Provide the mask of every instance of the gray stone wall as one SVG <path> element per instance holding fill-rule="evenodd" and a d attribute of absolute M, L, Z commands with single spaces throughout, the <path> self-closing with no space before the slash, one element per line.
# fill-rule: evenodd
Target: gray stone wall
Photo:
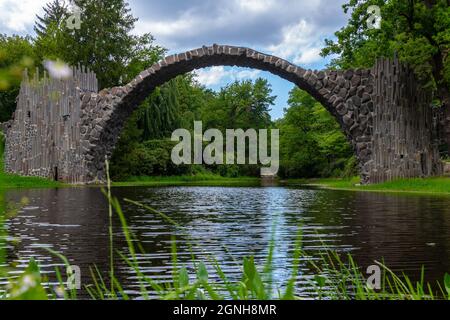
<path fill-rule="evenodd" d="M 13 120 L 9 120 L 9 121 L 2 123 L 0 123 L 0 131 L 5 135 L 7 135 L 8 130 L 10 129 L 13 123 Z"/>
<path fill-rule="evenodd" d="M 97 81 L 94 73 L 74 68 L 72 78 L 65 80 L 50 79 L 44 74 L 41 80 L 37 69 L 34 79 L 29 79 L 26 70 L 23 76 L 17 106 L 13 120 L 9 122 L 5 147 L 5 171 L 25 176 L 37 176 L 72 183 L 83 183 L 87 182 L 85 157 L 81 145 L 80 129 L 81 121 L 81 108 L 82 102 L 80 98 L 83 92 L 97 91 Z"/>
<path fill-rule="evenodd" d="M 432 99 L 432 93 L 422 89 L 412 70 L 403 65 L 395 58 L 394 60 L 380 59 L 372 70 L 375 81 L 375 90 L 372 97 L 375 102 L 375 109 L 373 115 L 373 132 L 371 146 L 373 155 L 371 160 L 365 164 L 364 170 L 368 173 L 368 183 L 377 183 L 399 178 L 425 177 L 443 174 L 443 163 L 440 159 L 438 149 L 439 141 L 437 132 L 438 126 L 435 119 L 436 113 L 431 107 Z"/>

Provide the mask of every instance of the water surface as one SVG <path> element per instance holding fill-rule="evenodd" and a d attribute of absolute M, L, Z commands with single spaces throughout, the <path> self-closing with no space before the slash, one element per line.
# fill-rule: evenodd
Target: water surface
<path fill-rule="evenodd" d="M 324 245 L 340 252 L 351 252 L 363 268 L 383 259 L 390 268 L 417 277 L 423 264 L 426 268 L 427 280 L 441 280 L 445 272 L 450 272 L 450 197 L 415 195 L 402 195 L 309 189 L 302 187 L 190 187 L 154 188 L 140 187 L 115 188 L 112 193 L 120 199 L 129 198 L 146 204 L 168 215 L 183 228 L 179 230 L 158 215 L 121 201 L 129 226 L 146 251 L 138 256 L 145 274 L 160 282 L 169 281 L 171 277 L 171 244 L 175 235 L 179 260 L 192 268 L 188 243 L 192 244 L 196 259 L 207 261 L 214 256 L 230 278 L 239 279 L 241 258 L 252 255 L 261 266 L 266 259 L 271 236 L 275 239 L 274 280 L 279 287 L 290 277 L 293 247 L 297 232 L 300 227 L 303 234 L 303 248 L 317 256 Z M 20 240 L 14 245 L 8 245 L 8 260 L 16 262 L 19 270 L 23 269 L 32 256 L 38 261 L 44 273 L 53 279 L 55 266 L 63 264 L 41 247 L 47 247 L 62 253 L 75 265 L 81 266 L 83 284 L 92 283 L 88 268 L 95 265 L 103 272 L 107 272 L 109 263 L 108 208 L 106 200 L 99 188 L 74 188 L 4 191 L 4 202 L 16 203 L 26 196 L 30 203 L 7 223 L 9 237 Z M 115 266 L 118 277 L 128 292 L 138 294 L 138 285 L 135 274 L 118 257 Z M 308 275 L 310 271 L 303 263 L 300 271 L 297 290 L 297 295 L 308 296 L 312 290 Z M 116 250 L 126 250 L 118 218 L 114 217 L 114 246 Z"/>

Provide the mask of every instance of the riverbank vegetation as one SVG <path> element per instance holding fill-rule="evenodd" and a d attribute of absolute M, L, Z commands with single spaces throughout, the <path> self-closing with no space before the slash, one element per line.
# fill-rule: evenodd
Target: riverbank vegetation
<path fill-rule="evenodd" d="M 253 177 L 238 177 L 232 178 L 210 173 L 200 173 L 195 175 L 164 176 L 145 176 L 131 177 L 124 181 L 114 182 L 111 184 L 115 187 L 134 186 L 255 186 L 259 186 L 261 181 L 259 178 Z"/>
<path fill-rule="evenodd" d="M 325 179 L 293 179 L 281 181 L 281 183 L 289 185 L 298 185 L 313 186 L 338 190 L 361 191 L 386 192 L 418 193 L 443 194 L 450 194 L 450 177 L 413 178 L 395 180 L 383 183 L 370 185 L 360 185 L 360 181 L 359 177 L 352 177 L 354 178 L 340 179 L 333 178 Z"/>
<path fill-rule="evenodd" d="M 0 172 L 0 189 L 15 188 L 31 189 L 32 188 L 46 188 L 59 187 L 63 186 L 63 184 L 53 181 L 37 177 L 24 177 L 3 172 Z"/>
<path fill-rule="evenodd" d="M 200 84 L 194 72 L 176 78 L 156 89 L 127 121 L 111 160 L 112 186 L 214 185 L 257 184 L 260 168 L 256 165 L 187 165 L 175 166 L 171 160 L 171 151 L 175 143 L 169 140 L 174 129 L 183 128 L 193 131 L 194 120 L 203 121 L 203 129 L 280 129 L 280 178 L 282 183 L 308 185 L 342 190 L 450 194 L 450 178 L 404 179 L 371 186 L 360 186 L 356 173 L 356 162 L 351 148 L 341 131 L 339 125 L 324 107 L 305 92 L 297 88 L 291 88 L 283 116 L 279 119 L 271 119 L 270 112 L 275 100 L 270 83 L 263 79 L 238 80 L 215 91 Z M 267 247 L 266 263 L 259 263 L 251 256 L 236 263 L 240 274 L 230 279 L 213 255 L 203 262 L 193 255 L 188 262 L 177 256 L 177 239 L 172 237 L 172 278 L 167 283 L 158 283 L 148 278 L 138 253 L 142 249 L 129 227 L 118 200 L 107 189 L 106 194 L 110 207 L 110 272 L 103 274 L 93 265 L 91 281 L 84 288 L 93 299 L 230 299 L 304 299 L 298 289 L 304 281 L 313 291 L 306 297 L 320 299 L 419 300 L 450 299 L 450 275 L 443 275 L 440 283 L 427 283 L 424 272 L 418 280 L 393 272 L 381 262 L 374 262 L 382 271 L 381 288 L 375 289 L 367 285 L 367 276 L 351 255 L 331 251 L 324 245 L 319 255 L 303 250 L 301 226 L 289 252 L 294 262 L 286 283 L 275 283 L 272 265 L 276 243 L 272 239 Z M 44 15 L 37 19 L 34 37 L 0 35 L 0 122 L 8 121 L 14 112 L 22 71 L 26 68 L 43 70 L 44 60 L 60 60 L 72 65 L 83 64 L 98 74 L 100 89 L 123 85 L 164 56 L 168 50 L 158 45 L 151 34 L 135 35 L 132 31 L 136 21 L 124 0 L 86 0 L 77 2 L 84 14 L 80 31 L 68 31 L 63 24 L 69 13 L 66 4 L 55 0 L 46 6 Z M 378 57 L 393 57 L 395 52 L 403 62 L 410 63 L 426 87 L 434 91 L 436 105 L 450 115 L 450 14 L 447 1 L 378 1 L 383 15 L 381 30 L 367 29 L 367 7 L 375 1 L 351 1 L 344 8 L 351 11 L 349 24 L 336 34 L 336 41 L 327 41 L 322 54 L 326 56 L 338 54 L 329 66 L 336 69 L 370 67 Z M 49 286 L 47 276 L 41 272 L 34 259 L 19 277 L 6 255 L 10 243 L 4 221 L 13 215 L 5 205 L 0 212 L 0 299 L 77 299 L 76 291 L 65 289 L 65 272 L 56 270 L 57 286 Z M 29 188 L 62 186 L 56 182 L 38 178 L 11 175 L 4 172 L 3 157 L 0 157 L 0 188 Z M 114 272 L 114 264 L 119 259 L 125 261 L 140 285 L 137 295 L 130 295 Z M 111 221 L 113 212 L 118 216 L 128 247 L 124 252 L 116 252 L 112 246 L 113 231 Z M 181 234 L 184 228 L 169 217 L 141 203 L 126 199 L 128 205 L 163 218 Z M 46 249 L 69 265 L 68 261 L 60 254 Z M 0 144 L 0 153 L 3 154 L 4 140 Z"/>
<path fill-rule="evenodd" d="M 334 177 L 355 175 L 355 161 L 352 155 L 352 151 L 337 123 L 325 109 L 305 92 L 297 88 L 291 91 L 284 117 L 275 121 L 270 120 L 269 112 L 275 97 L 271 95 L 271 85 L 264 79 L 235 82 L 216 93 L 208 90 L 196 83 L 193 76 L 178 78 L 161 89 L 160 96 L 156 95 L 152 98 L 164 101 L 165 115 L 171 115 L 171 120 L 160 123 L 154 121 L 160 117 L 149 116 L 159 113 L 161 105 L 149 100 L 129 121 L 121 136 L 112 160 L 112 175 L 114 180 L 123 180 L 133 176 L 194 175 L 207 172 L 227 178 L 246 176 L 259 177 L 261 167 L 257 165 L 174 165 L 171 160 L 171 150 L 176 144 L 170 140 L 170 133 L 180 127 L 193 131 L 194 120 L 202 121 L 204 130 L 215 128 L 224 133 L 226 129 L 260 129 L 267 128 L 280 130 L 280 168 L 278 173 L 281 178 L 316 177 Z M 182 103 L 179 101 L 191 101 Z"/>

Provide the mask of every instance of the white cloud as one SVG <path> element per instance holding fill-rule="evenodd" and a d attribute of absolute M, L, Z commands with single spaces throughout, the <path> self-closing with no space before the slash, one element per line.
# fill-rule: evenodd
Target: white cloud
<path fill-rule="evenodd" d="M 244 46 L 279 56 L 295 63 L 323 66 L 326 62 L 320 57 L 319 52 L 324 44 L 324 38 L 332 38 L 334 32 L 344 25 L 346 17 L 342 10 L 342 5 L 346 0 L 329 1 L 321 0 L 192 0 L 175 4 L 171 1 L 151 0 L 131 0 L 132 11 L 140 18 L 136 25 L 136 33 L 152 32 L 159 44 L 169 49 L 171 53 L 181 52 L 205 45 L 210 45 L 214 43 Z"/>
<path fill-rule="evenodd" d="M 275 6 L 276 2 L 272 0 L 235 0 L 238 6 L 239 7 L 244 10 L 251 13 L 260 13 L 270 11 Z"/>
<path fill-rule="evenodd" d="M 231 77 L 233 78 L 233 77 L 238 80 L 249 79 L 255 79 L 260 75 L 261 71 L 259 70 L 254 70 L 248 69 L 250 70 L 235 71 L 231 73 Z"/>
<path fill-rule="evenodd" d="M 203 85 L 207 86 L 224 85 L 226 82 L 231 81 L 249 79 L 256 79 L 260 75 L 261 71 L 243 68 L 233 68 L 227 69 L 223 66 L 214 66 L 214 67 L 202 69 L 196 71 L 196 77 L 198 82 Z"/>
<path fill-rule="evenodd" d="M 303 64 L 310 64 L 321 60 L 320 53 L 322 44 L 323 30 L 320 30 L 320 27 L 307 21 L 302 19 L 298 23 L 284 27 L 282 31 L 283 35 L 282 41 L 278 44 L 269 46 L 268 50 L 273 54 L 280 57 L 293 60 L 294 63 Z"/>
<path fill-rule="evenodd" d="M 182 33 L 184 35 L 190 36 L 192 32 L 195 32 L 195 28 L 201 23 L 196 16 L 193 17 L 188 14 L 186 14 L 176 20 L 166 21 L 144 21 L 137 23 L 135 31 L 139 34 L 145 33 L 151 31 L 152 34 L 158 35 L 163 38 L 168 37 L 174 34 Z"/>
<path fill-rule="evenodd" d="M 334 31 L 338 30 L 346 21 L 341 6 L 346 0 L 331 1 L 319 0 L 194 0 L 176 3 L 172 1 L 150 0 L 130 0 L 131 6 L 134 14 L 140 18 L 136 25 L 136 33 L 152 32 L 158 43 L 166 47 L 172 52 L 178 52 L 213 43 L 248 46 L 255 49 L 271 53 L 277 53 L 281 56 L 291 61 L 317 61 L 313 54 L 322 45 L 324 37 L 332 37 Z"/>
<path fill-rule="evenodd" d="M 309 64 L 317 62 L 323 59 L 324 58 L 320 56 L 321 49 L 323 48 L 319 47 L 312 47 L 306 49 L 294 58 L 294 63 L 299 64 Z"/>
<path fill-rule="evenodd" d="M 206 69 L 201 69 L 196 71 L 197 79 L 200 84 L 207 86 L 217 85 L 217 84 L 221 83 L 226 76 L 227 74 L 224 67 L 222 66 L 216 66 Z"/>
<path fill-rule="evenodd" d="M 36 14 L 40 14 L 42 11 L 42 7 L 49 1 L 45 0 L 0 0 L 0 27 L 9 31 L 12 33 L 20 33 L 29 30 L 31 30 L 35 20 Z"/>
<path fill-rule="evenodd" d="M 268 49 L 276 55 L 282 57 L 286 58 L 298 54 L 298 47 L 308 45 L 314 37 L 314 28 L 311 24 L 306 22 L 305 20 L 301 20 L 300 22 L 294 25 L 290 25 L 283 28 L 282 31 L 283 37 L 281 42 L 275 45 L 271 45 Z"/>

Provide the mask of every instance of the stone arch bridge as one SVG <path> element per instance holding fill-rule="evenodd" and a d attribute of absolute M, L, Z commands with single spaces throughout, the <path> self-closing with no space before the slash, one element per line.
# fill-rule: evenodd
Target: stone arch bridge
<path fill-rule="evenodd" d="M 127 85 L 98 91 L 95 73 L 75 67 L 73 79 L 60 81 L 37 76 L 30 81 L 25 73 L 14 118 L 4 126 L 7 133 L 5 165 L 7 171 L 24 175 L 44 176 L 72 183 L 92 183 L 105 181 L 105 158 L 111 155 L 126 120 L 138 106 L 154 89 L 177 76 L 200 68 L 219 65 L 248 67 L 270 72 L 293 83 L 307 92 L 322 104 L 336 119 L 353 148 L 358 161 L 362 183 L 374 183 L 402 177 L 421 177 L 441 174 L 443 169 L 438 153 L 435 132 L 436 123 L 431 108 L 431 94 L 422 90 L 411 71 L 396 60 L 379 60 L 373 68 L 340 71 L 330 70 L 306 70 L 285 60 L 247 48 L 215 44 L 167 57 L 141 73 Z M 56 98 L 51 98 L 51 92 L 57 93 Z"/>

